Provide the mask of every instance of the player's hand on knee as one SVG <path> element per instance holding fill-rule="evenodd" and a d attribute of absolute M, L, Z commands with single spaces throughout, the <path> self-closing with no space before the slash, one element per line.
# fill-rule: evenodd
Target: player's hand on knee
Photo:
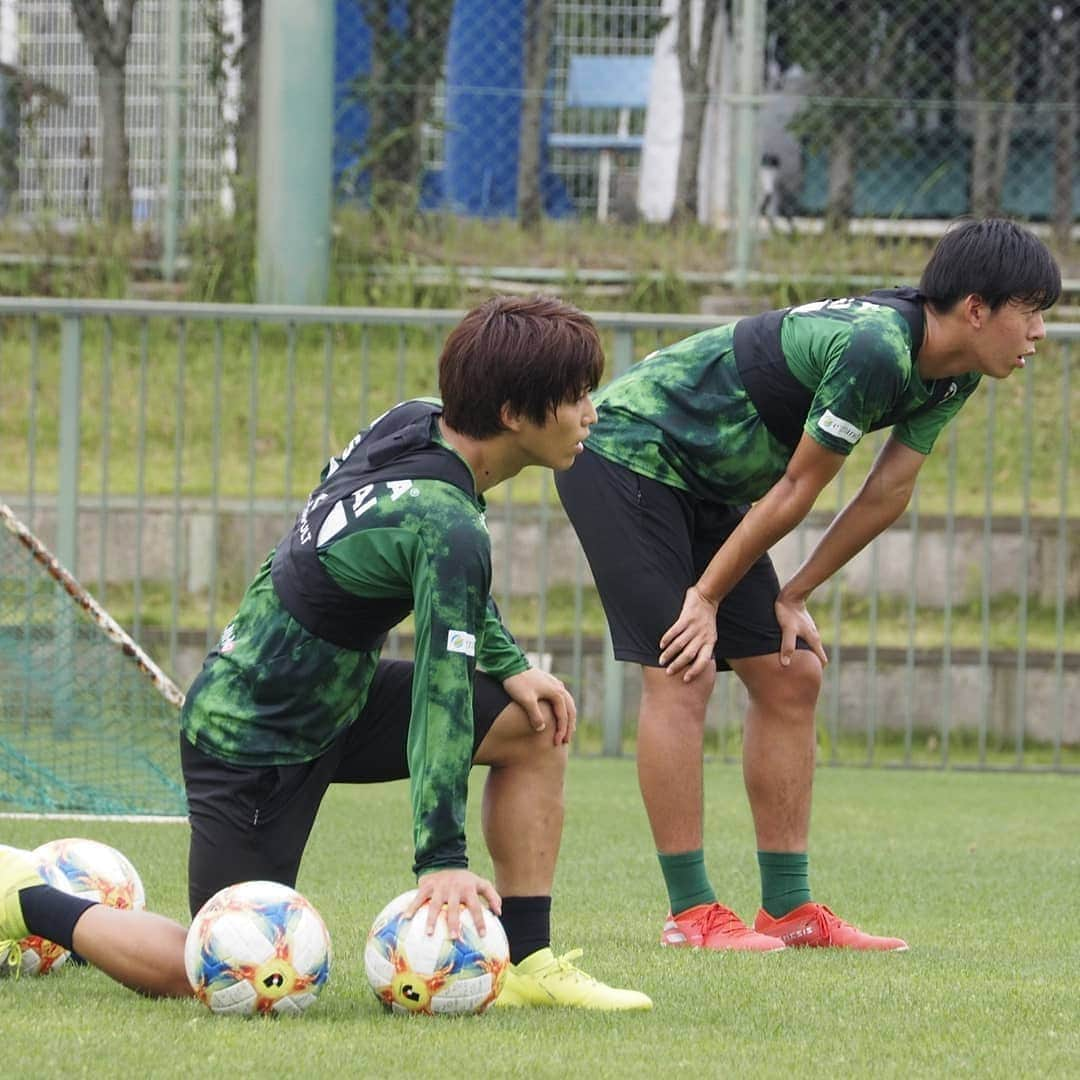
<path fill-rule="evenodd" d="M 445 907 L 447 928 L 451 937 L 458 938 L 460 929 L 460 911 L 462 904 L 468 909 L 477 928 L 481 934 L 485 933 L 482 898 L 497 915 L 501 912 L 501 898 L 491 882 L 463 867 L 432 871 L 419 878 L 416 896 L 405 913 L 411 917 L 427 902 L 429 906 L 426 923 L 427 935 L 434 934 L 439 914 Z"/>
<path fill-rule="evenodd" d="M 552 737 L 555 745 L 568 744 L 576 727 L 576 706 L 572 696 L 561 680 L 539 669 L 531 668 L 505 679 L 502 686 L 510 696 L 525 712 L 534 731 L 539 732 L 553 729 Z"/>
<path fill-rule="evenodd" d="M 688 682 L 707 671 L 714 662 L 714 651 L 717 637 L 716 626 L 717 605 L 692 586 L 687 591 L 679 618 L 661 637 L 659 662 L 669 675 L 682 673 L 683 682 Z"/>
<path fill-rule="evenodd" d="M 780 664 L 788 666 L 795 651 L 797 639 L 802 637 L 824 666 L 829 662 L 816 624 L 806 607 L 805 601 L 793 601 L 785 598 L 782 592 L 773 606 L 781 632 Z"/>

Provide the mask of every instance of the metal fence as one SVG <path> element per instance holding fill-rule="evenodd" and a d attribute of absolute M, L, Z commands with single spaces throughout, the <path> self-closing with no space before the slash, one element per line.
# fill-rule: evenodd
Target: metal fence
<path fill-rule="evenodd" d="M 870 219 L 892 223 L 996 212 L 1053 224 L 1065 236 L 1077 217 L 1076 139 L 1080 9 L 1054 0 L 905 1 L 717 0 L 319 0 L 334 10 L 334 151 L 333 176 L 340 199 L 406 202 L 462 215 L 513 217 L 534 206 L 547 216 L 663 221 L 684 217 L 742 230 L 745 264 L 754 229 L 840 227 Z M 275 17 L 271 0 L 138 0 L 126 56 L 127 130 L 134 215 L 163 228 L 169 219 L 233 203 L 239 178 L 256 181 L 260 23 Z M 99 99 L 102 79 L 68 0 L 0 0 L 0 58 L 6 83 L 4 177 L 10 210 L 22 215 L 96 216 L 101 206 L 105 136 Z M 131 0 L 110 4 L 115 24 Z"/>
<path fill-rule="evenodd" d="M 258 563 L 291 522 L 326 458 L 393 401 L 435 390 L 439 344 L 460 312 L 22 300 L 0 300 L 0 499 L 7 501 L 176 680 L 185 686 L 230 615 Z M 820 591 L 811 604 L 831 654 L 819 716 L 823 762 L 1065 769 L 1080 763 L 1080 446 L 1070 426 L 1080 414 L 1080 386 L 1073 357 L 1080 326 L 1056 324 L 1038 355 L 1018 377 L 983 387 L 930 456 L 909 512 Z M 580 746 L 618 754 L 632 738 L 639 686 L 635 668 L 613 662 L 588 571 L 545 472 L 534 468 L 489 494 L 496 597 L 523 646 L 573 686 L 587 730 Z M 617 372 L 656 347 L 712 323 L 701 316 L 600 314 L 610 365 Z M 861 446 L 807 521 L 772 552 L 782 577 L 795 568 L 856 485 L 876 447 Z M 729 676 L 714 696 L 709 720 L 711 749 L 725 758 L 739 757 L 742 702 L 739 684 Z M 390 643 L 400 653 L 410 649 L 407 626 Z"/>

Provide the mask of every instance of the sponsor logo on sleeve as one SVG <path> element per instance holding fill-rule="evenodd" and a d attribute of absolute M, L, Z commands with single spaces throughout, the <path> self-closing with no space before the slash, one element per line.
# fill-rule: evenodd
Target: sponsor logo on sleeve
<path fill-rule="evenodd" d="M 859 428 L 826 409 L 818 421 L 818 426 L 824 431 L 853 445 L 861 439 L 863 433 Z"/>
<path fill-rule="evenodd" d="M 447 652 L 457 653 L 473 657 L 475 653 L 476 640 L 474 635 L 461 630 L 449 629 L 447 643 Z"/>

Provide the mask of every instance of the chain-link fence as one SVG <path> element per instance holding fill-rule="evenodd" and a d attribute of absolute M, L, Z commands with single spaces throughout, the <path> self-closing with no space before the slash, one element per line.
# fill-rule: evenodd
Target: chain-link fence
<path fill-rule="evenodd" d="M 1063 237 L 1075 221 L 1080 4 L 1071 0 L 727 0 L 317 0 L 333 9 L 334 120 L 333 177 L 338 198 L 473 215 L 529 218 L 591 216 L 609 220 L 693 218 L 722 227 L 747 223 L 784 228 L 1002 213 L 1055 225 Z M 0 0 L 0 194 L 9 214 L 73 219 L 113 212 L 118 189 L 120 215 L 160 224 L 168 213 L 182 219 L 235 202 L 237 179 L 258 180 L 259 24 L 276 16 L 267 0 Z M 297 57 L 316 76 L 321 58 Z"/>
<path fill-rule="evenodd" d="M 1 0 L 0 5 L 0 77 L 5 105 L 0 156 L 6 148 L 8 160 L 0 163 L 0 199 L 8 212 L 26 218 L 49 217 L 66 221 L 100 217 L 106 184 L 119 183 L 125 188 L 129 214 L 136 223 L 159 222 L 166 190 L 167 138 L 173 137 L 179 157 L 185 162 L 181 209 L 185 218 L 219 202 L 228 165 L 224 156 L 229 128 L 219 54 L 223 45 L 219 22 L 206 17 L 217 5 L 183 4 L 180 40 L 173 31 L 171 0 L 120 0 L 106 5 L 104 21 L 87 15 L 81 23 L 75 9 L 95 6 L 71 0 Z M 170 133 L 165 120 L 171 98 L 182 98 L 183 123 Z M 123 12 L 130 12 L 130 28 Z"/>

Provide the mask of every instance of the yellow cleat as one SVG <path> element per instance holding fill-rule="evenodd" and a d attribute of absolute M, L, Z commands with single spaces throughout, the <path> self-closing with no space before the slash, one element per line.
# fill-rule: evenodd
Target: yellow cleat
<path fill-rule="evenodd" d="M 503 987 L 495 1003 L 495 1007 L 565 1007 L 606 1011 L 647 1010 L 652 1008 L 652 1001 L 646 994 L 637 991 L 610 987 L 577 968 L 572 962 L 582 955 L 582 949 L 575 949 L 557 958 L 549 947 L 535 952 L 516 965 L 509 965 Z"/>
<path fill-rule="evenodd" d="M 23 918 L 19 893 L 23 888 L 45 884 L 27 853 L 18 849 L 0 845 L 0 943 L 12 942 L 16 943 L 27 936 L 28 931 Z"/>
<path fill-rule="evenodd" d="M 0 941 L 0 978 L 18 978 L 21 972 L 22 949 L 17 941 Z"/>

